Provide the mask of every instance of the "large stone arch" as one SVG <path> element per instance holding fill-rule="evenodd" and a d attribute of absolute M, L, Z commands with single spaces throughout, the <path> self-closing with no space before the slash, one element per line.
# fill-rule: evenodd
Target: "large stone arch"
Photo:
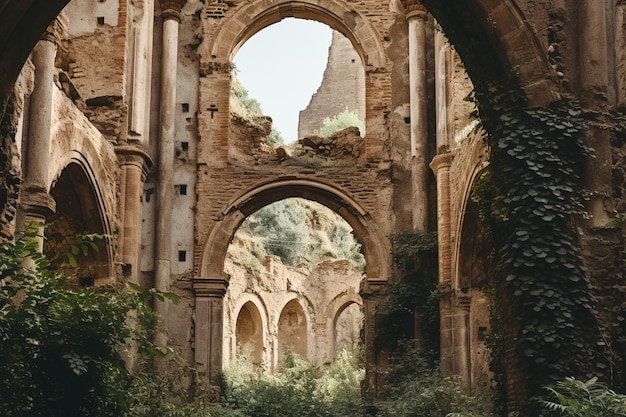
<path fill-rule="evenodd" d="M 380 35 L 371 24 L 368 19 L 339 1 L 334 0 L 326 1 L 322 7 L 319 1 L 311 0 L 286 1 L 282 0 L 263 0 L 248 4 L 226 19 L 217 35 L 211 41 L 209 48 L 210 54 L 213 59 L 229 61 L 249 38 L 262 29 L 287 17 L 299 18 L 319 21 L 339 31 L 351 41 L 355 49 L 359 54 L 365 67 L 374 69 L 381 68 L 385 65 L 386 58 Z"/>
<path fill-rule="evenodd" d="M 199 269 L 201 277 L 223 277 L 226 253 L 235 233 L 245 218 L 264 206 L 286 198 L 297 197 L 315 201 L 333 210 L 347 221 L 362 246 L 366 262 L 366 279 L 373 281 L 385 281 L 390 277 L 389 254 L 389 242 L 378 230 L 377 226 L 367 211 L 350 196 L 335 186 L 324 182 L 300 178 L 286 177 L 257 184 L 248 191 L 241 194 L 228 204 L 227 208 L 223 210 L 222 217 L 212 229 L 203 250 Z"/>
<path fill-rule="evenodd" d="M 444 32 L 459 54 L 470 77 L 477 88 L 485 88 L 490 81 L 505 79 L 513 70 L 517 70 L 530 106 L 542 106 L 560 99 L 561 95 L 556 71 L 552 69 L 548 60 L 547 40 L 542 44 L 533 28 L 516 0 L 506 0 L 495 2 L 487 0 L 454 0 L 443 2 L 435 0 L 420 0 L 441 26 Z M 411 0 L 406 3 L 417 2 Z"/>

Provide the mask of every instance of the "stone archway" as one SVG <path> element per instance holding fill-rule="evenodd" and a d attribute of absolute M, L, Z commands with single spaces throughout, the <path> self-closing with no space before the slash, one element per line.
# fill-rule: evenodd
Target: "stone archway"
<path fill-rule="evenodd" d="M 53 261 L 54 265 L 78 277 L 71 285 L 89 286 L 105 282 L 113 276 L 110 231 L 104 219 L 102 208 L 102 202 L 83 166 L 76 159 L 65 167 L 51 186 L 50 194 L 56 203 L 56 211 L 48 220 L 48 226 L 45 231 L 44 251 Z M 81 234 L 93 234 L 105 235 L 102 240 L 98 239 L 93 241 L 97 249 L 89 247 L 86 254 L 81 253 L 75 254 L 74 260 L 70 262 L 65 257 L 65 253 Z"/>
<path fill-rule="evenodd" d="M 258 184 L 249 191 L 242 194 L 229 204 L 227 208 L 222 212 L 222 217 L 214 226 L 210 232 L 202 253 L 199 268 L 199 277 L 222 277 L 224 273 L 224 263 L 226 252 L 234 234 L 245 218 L 265 205 L 290 197 L 298 197 L 315 201 L 331 209 L 344 218 L 352 228 L 355 235 L 362 245 L 366 263 L 366 279 L 374 281 L 386 281 L 390 274 L 389 253 L 389 243 L 380 233 L 378 227 L 364 208 L 345 192 L 333 185 L 316 180 L 293 178 L 285 178 Z"/>
<path fill-rule="evenodd" d="M 305 359 L 309 359 L 309 340 L 308 336 L 310 319 L 307 316 L 304 309 L 298 299 L 291 299 L 283 308 L 278 319 L 277 328 L 278 349 L 277 354 L 279 363 L 285 359 L 291 354 L 297 355 Z"/>
<path fill-rule="evenodd" d="M 240 194 L 223 210 L 221 219 L 213 225 L 200 257 L 198 273 L 194 279 L 194 287 L 196 294 L 196 346 L 195 355 L 197 363 L 207 365 L 210 381 L 217 384 L 222 362 L 221 342 L 222 316 L 222 299 L 228 285 L 228 278 L 224 272 L 224 264 L 228 247 L 235 233 L 245 218 L 264 206 L 289 197 L 298 197 L 318 202 L 339 214 L 352 227 L 354 235 L 361 244 L 366 263 L 364 280 L 361 286 L 361 293 L 370 295 L 365 302 L 365 321 L 370 323 L 365 329 L 366 344 L 369 348 L 370 373 L 375 373 L 376 362 L 373 340 L 375 333 L 374 317 L 377 290 L 384 286 L 390 275 L 389 240 L 380 232 L 376 223 L 362 206 L 346 192 L 332 184 L 316 180 L 297 178 L 280 178 L 275 180 L 257 184 L 249 190 Z"/>
<path fill-rule="evenodd" d="M 263 320 L 259 309 L 253 301 L 247 301 L 239 310 L 236 321 L 235 340 L 235 347 L 237 356 L 242 355 L 252 362 L 256 367 L 261 366 L 263 359 L 263 337 L 264 331 Z"/>

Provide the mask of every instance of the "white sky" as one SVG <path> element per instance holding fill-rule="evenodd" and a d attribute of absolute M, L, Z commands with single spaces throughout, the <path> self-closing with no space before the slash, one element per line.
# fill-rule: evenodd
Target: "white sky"
<path fill-rule="evenodd" d="M 238 72 L 238 79 L 249 92 L 249 96 L 258 100 L 261 104 L 264 114 L 273 118 L 273 125 L 282 135 L 285 143 L 293 143 L 297 138 L 297 132 L 299 111 L 304 109 L 320 85 L 328 56 L 328 49 L 331 43 L 332 31 L 328 26 L 314 21 L 299 19 L 287 18 L 258 32 L 241 47 L 234 59 Z"/>

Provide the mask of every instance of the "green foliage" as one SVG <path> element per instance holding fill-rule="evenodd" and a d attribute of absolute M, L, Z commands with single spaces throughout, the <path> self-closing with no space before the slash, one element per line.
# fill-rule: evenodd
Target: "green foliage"
<path fill-rule="evenodd" d="M 416 350 L 410 348 L 394 357 L 398 361 L 392 361 L 387 378 L 387 390 L 385 400 L 378 404 L 378 417 L 485 417 L 496 416 L 492 412 L 490 399 L 471 396 L 467 394 L 459 379 L 454 377 L 446 377 Z"/>
<path fill-rule="evenodd" d="M 141 354 L 156 353 L 151 343 L 154 316 L 148 306 L 149 294 L 140 293 L 127 287 L 72 290 L 68 289 L 68 278 L 51 270 L 49 262 L 37 249 L 37 242 L 31 232 L 14 243 L 5 242 L 0 249 L 0 375 L 0 415 L 7 416 L 121 416 L 129 399 L 126 389 L 133 380 L 125 368 L 120 353 L 132 339 Z"/>
<path fill-rule="evenodd" d="M 617 394 L 604 385 L 597 382 L 597 378 L 593 378 L 585 382 L 577 380 L 574 378 L 567 378 L 547 388 L 551 395 L 551 401 L 542 401 L 542 403 L 547 409 L 555 411 L 555 415 L 567 417 L 621 417 L 626 416 L 626 396 L 622 394 Z"/>
<path fill-rule="evenodd" d="M 231 72 L 231 79 L 230 102 L 229 106 L 231 112 L 250 122 L 254 123 L 256 119 L 264 116 L 261 104 L 257 99 L 250 97 L 249 92 L 237 77 L 237 72 L 235 68 Z M 284 140 L 281 133 L 276 129 L 272 128 L 271 133 L 264 139 L 270 146 L 277 147 L 284 144 Z"/>
<path fill-rule="evenodd" d="M 270 133 L 265 139 L 266 142 L 270 145 L 274 147 L 278 147 L 282 145 L 285 143 L 281 133 L 277 129 L 273 128 L 272 129 Z"/>
<path fill-rule="evenodd" d="M 319 132 L 320 136 L 327 137 L 336 132 L 351 126 L 358 127 L 363 137 L 365 130 L 365 123 L 358 116 L 356 112 L 345 109 L 345 110 L 333 117 L 324 119 Z"/>
<path fill-rule="evenodd" d="M 259 210 L 250 216 L 242 225 L 240 229 L 241 233 L 250 235 L 249 241 L 262 241 L 265 251 L 255 251 L 254 255 L 261 259 L 268 253 L 280 257 L 283 263 L 293 266 L 299 262 L 317 263 L 329 259 L 347 259 L 360 266 L 364 265 L 364 259 L 360 245 L 345 221 L 329 209 L 314 203 L 302 199 L 290 198 L 273 203 Z M 240 253 L 237 259 L 246 259 L 245 254 Z M 251 265 L 254 263 L 249 261 L 246 263 Z"/>
<path fill-rule="evenodd" d="M 392 282 L 388 287 L 386 297 L 379 309 L 379 321 L 377 338 L 379 342 L 379 349 L 394 351 L 398 349 L 403 341 L 420 339 L 422 355 L 434 361 L 439 356 L 439 293 L 437 287 L 437 239 L 436 234 L 410 233 L 403 233 L 393 236 L 393 256 L 394 262 L 401 274 L 400 279 Z M 419 336 L 414 334 L 416 312 L 418 317 L 420 332 Z"/>
<path fill-rule="evenodd" d="M 264 238 L 264 245 L 267 252 L 280 257 L 283 263 L 290 265 L 295 265 L 308 247 L 309 241 L 306 224 L 306 212 L 303 206 L 298 204 L 296 200 L 288 199 L 281 202 L 272 204 L 262 208 L 249 217 L 249 227 L 253 234 Z"/>
<path fill-rule="evenodd" d="M 243 119 L 251 119 L 257 117 L 263 116 L 263 112 L 260 103 L 255 99 L 250 97 L 248 91 L 241 83 L 236 76 L 236 72 L 234 69 L 231 73 L 230 107 L 233 112 L 240 115 Z"/>
<path fill-rule="evenodd" d="M 536 407 L 543 393 L 540 387 L 551 384 L 573 372 L 577 378 L 585 379 L 595 374 L 608 381 L 610 377 L 609 361 L 594 313 L 592 300 L 581 254 L 581 247 L 571 217 L 584 215 L 584 196 L 581 185 L 582 161 L 590 154 L 584 143 L 584 119 L 576 104 L 563 101 L 544 108 L 527 108 L 515 81 L 489 88 L 479 96 L 481 119 L 488 132 L 491 151 L 490 165 L 484 174 L 475 197 L 482 211 L 484 234 L 492 244 L 487 262 L 490 287 L 492 335 L 489 340 L 493 360 L 492 367 L 501 390 L 506 386 L 506 367 L 515 366 L 524 371 L 523 389 L 530 399 L 522 413 L 541 416 L 545 411 Z M 515 350 L 516 363 L 507 362 L 504 352 L 505 340 L 516 340 Z"/>
<path fill-rule="evenodd" d="M 291 417 L 295 416 L 310 417 L 334 416 L 355 417 L 363 415 L 359 386 L 363 376 L 363 371 L 358 360 L 350 354 L 342 353 L 338 361 L 328 371 L 322 371 L 316 366 L 296 356 L 289 356 L 280 366 L 276 375 L 261 375 L 241 371 L 242 365 L 225 372 L 226 387 L 224 401 L 231 409 L 239 411 L 242 416 L 267 417 Z"/>

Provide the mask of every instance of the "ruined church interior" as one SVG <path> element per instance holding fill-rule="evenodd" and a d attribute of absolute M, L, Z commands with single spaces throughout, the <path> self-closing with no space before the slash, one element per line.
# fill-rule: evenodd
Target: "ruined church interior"
<path fill-rule="evenodd" d="M 375 398 L 383 388 L 391 353 L 379 334 L 386 329 L 380 313 L 391 288 L 410 270 L 415 281 L 428 286 L 438 298 L 435 342 L 442 372 L 459 377 L 468 392 L 487 392 L 499 386 L 505 411 L 521 410 L 548 372 L 526 338 L 532 328 L 544 344 L 564 321 L 603 346 L 581 369 L 581 374 L 611 367 L 606 383 L 618 390 L 626 388 L 626 347 L 624 265 L 626 261 L 626 117 L 626 5 L 619 1 L 423 0 L 9 0 L 0 3 L 0 117 L 0 239 L 10 241 L 30 224 L 41 225 L 40 251 L 56 260 L 74 236 L 91 233 L 103 236 L 94 252 L 58 267 L 72 271 L 72 287 L 102 287 L 119 282 L 176 295 L 178 302 L 156 301 L 153 307 L 161 326 L 154 343 L 176 349 L 187 364 L 202 371 L 208 385 L 219 386 L 223 370 L 243 356 L 270 373 L 292 352 L 324 367 L 343 349 L 362 347 L 364 360 L 363 396 Z M 285 19 L 317 21 L 333 30 L 323 82 L 299 117 L 298 137 L 293 145 L 268 143 L 273 121 L 268 115 L 247 117 L 236 110 L 232 92 L 236 79 L 233 61 L 240 48 L 256 34 Z M 328 222 L 357 251 L 353 261 L 335 255 L 308 263 L 299 258 L 288 264 L 272 253 L 251 259 L 257 247 L 239 233 L 254 229 L 259 213 L 285 201 L 309 213 L 306 221 L 321 238 L 312 246 L 323 247 L 330 239 L 321 235 Z M 569 283 L 595 301 L 560 318 L 548 298 L 532 299 L 538 294 L 566 300 L 568 286 L 541 279 L 575 276 Z M 431 250 L 398 261 L 398 236 L 435 236 Z M 364 123 L 322 137 L 320 123 L 348 108 Z M 430 337 L 418 309 L 399 318 L 403 332 L 417 344 Z M 569 348 L 578 349 L 568 334 L 552 352 L 556 364 L 567 363 Z M 568 141 L 580 137 L 586 150 L 577 156 Z M 559 164 L 571 156 L 574 166 L 569 172 Z M 486 339 L 498 333 L 496 354 Z M 568 243 L 549 240 L 553 230 Z M 566 181 L 580 177 L 576 187 Z"/>

